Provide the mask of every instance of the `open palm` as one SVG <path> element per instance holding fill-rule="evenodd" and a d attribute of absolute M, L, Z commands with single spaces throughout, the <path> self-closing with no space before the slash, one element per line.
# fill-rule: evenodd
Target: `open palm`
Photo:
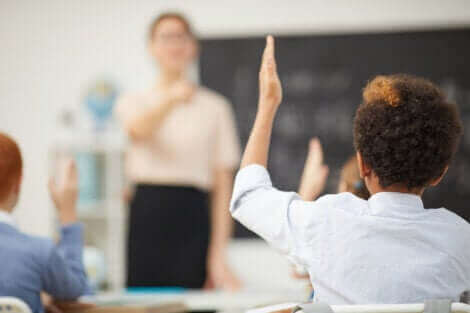
<path fill-rule="evenodd" d="M 266 42 L 266 46 L 263 53 L 262 61 L 259 76 L 259 103 L 260 109 L 272 110 L 276 111 L 282 100 L 282 86 L 277 71 L 274 49 L 274 39 L 272 36 L 268 36 Z"/>

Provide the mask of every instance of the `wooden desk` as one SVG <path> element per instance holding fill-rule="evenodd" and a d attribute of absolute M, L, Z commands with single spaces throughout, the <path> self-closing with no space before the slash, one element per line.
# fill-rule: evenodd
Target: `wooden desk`
<path fill-rule="evenodd" d="M 99 304 L 112 305 L 116 306 L 134 304 L 142 306 L 170 302 L 181 302 L 187 307 L 189 311 L 242 311 L 251 308 L 286 302 L 304 302 L 309 295 L 279 291 L 275 292 L 245 291 L 233 293 L 225 292 L 189 291 L 178 293 L 161 293 L 139 294 L 131 294 L 123 292 L 115 293 L 106 293 L 96 296 L 83 298 L 83 301 Z"/>

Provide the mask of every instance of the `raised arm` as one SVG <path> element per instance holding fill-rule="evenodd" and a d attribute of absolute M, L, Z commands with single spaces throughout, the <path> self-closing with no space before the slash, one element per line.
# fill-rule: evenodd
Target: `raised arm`
<path fill-rule="evenodd" d="M 272 36 L 268 36 L 266 46 L 263 54 L 261 67 L 259 75 L 259 95 L 258 110 L 253 128 L 246 147 L 241 164 L 241 168 L 251 164 L 258 164 L 267 167 L 268 154 L 273 123 L 277 111 L 282 99 L 282 86 L 277 71 L 274 49 L 274 40 Z M 309 152 L 299 186 L 299 194 L 303 200 L 310 201 L 316 199 L 323 189 L 325 184 L 328 173 L 328 167 L 323 164 L 323 151 L 319 140 L 316 137 L 309 142 Z"/>
<path fill-rule="evenodd" d="M 282 87 L 277 72 L 276 63 L 274 53 L 274 38 L 268 35 L 266 46 L 263 54 L 259 77 L 259 94 L 258 109 L 254 125 L 242 158 L 241 168 L 251 164 L 257 164 L 267 167 L 268 154 L 273 123 L 277 111 L 282 99 Z"/>
<path fill-rule="evenodd" d="M 51 249 L 42 278 L 43 289 L 57 300 L 74 300 L 87 292 L 88 288 L 86 274 L 82 260 L 83 240 L 83 232 L 82 225 L 77 223 L 76 206 L 78 191 L 78 184 L 77 171 L 74 162 L 70 160 L 61 170 L 59 181 L 51 180 L 49 186 L 51 195 L 58 212 L 59 219 L 61 223 L 61 237 L 59 243 Z"/>
<path fill-rule="evenodd" d="M 310 139 L 308 153 L 299 185 L 299 189 L 298 192 L 301 198 L 306 201 L 313 201 L 320 195 L 324 188 L 328 175 L 329 169 L 323 162 L 323 150 L 319 139 L 317 138 Z"/>
<path fill-rule="evenodd" d="M 301 248 L 312 243 L 313 234 L 318 230 L 316 222 L 322 220 L 321 215 L 330 210 L 319 209 L 327 207 L 330 200 L 324 198 L 314 202 L 302 201 L 297 193 L 281 191 L 273 186 L 269 173 L 266 168 L 271 134 L 274 118 L 282 98 L 282 87 L 276 69 L 276 63 L 274 57 L 274 39 L 269 35 L 263 56 L 259 79 L 260 88 L 258 110 L 254 125 L 243 156 L 241 167 L 236 176 L 230 209 L 233 217 L 257 234 L 283 253 L 287 254 L 294 263 L 303 266 L 312 260 L 311 254 L 313 250 Z"/>
<path fill-rule="evenodd" d="M 273 122 L 279 105 L 282 99 L 282 90 L 279 78 L 277 74 L 274 56 L 274 40 L 270 35 L 267 39 L 266 47 L 263 54 L 261 67 L 259 75 L 259 99 L 257 116 L 242 159 L 241 168 L 236 177 L 231 203 L 232 216 L 251 230 L 259 235 L 284 253 L 292 255 L 296 249 L 293 245 L 293 236 L 288 218 L 291 204 L 300 197 L 294 192 L 282 192 L 273 187 L 269 174 L 266 169 L 268 157 L 268 153 Z"/>

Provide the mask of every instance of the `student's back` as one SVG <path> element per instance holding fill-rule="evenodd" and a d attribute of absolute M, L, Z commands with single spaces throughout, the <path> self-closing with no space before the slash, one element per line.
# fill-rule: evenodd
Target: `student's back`
<path fill-rule="evenodd" d="M 51 240 L 28 235 L 20 232 L 14 224 L 6 222 L 0 216 L 0 256 L 1 264 L 0 287 L 0 295 L 16 297 L 22 299 L 35 311 L 42 308 L 40 296 L 40 292 L 45 291 L 60 299 L 76 299 L 86 291 L 86 277 L 80 259 L 80 255 L 64 257 L 64 254 L 76 253 L 81 251 L 81 238 L 81 226 L 75 224 L 63 228 L 61 244 L 57 245 Z"/>
<path fill-rule="evenodd" d="M 354 142 L 360 175 L 372 196 L 366 201 L 347 193 L 326 196 L 314 201 L 302 201 L 296 193 L 279 191 L 273 185 L 267 170 L 269 146 L 275 115 L 282 98 L 282 88 L 276 71 L 273 40 L 269 37 L 261 65 L 258 111 L 235 182 L 231 206 L 232 215 L 242 223 L 307 269 L 316 292 L 315 299 L 332 304 L 351 303 L 394 303 L 421 302 L 430 298 L 450 298 L 458 301 L 461 293 L 470 287 L 470 224 L 444 209 L 430 210 L 424 209 L 421 197 L 426 188 L 437 185 L 443 178 L 457 149 L 463 129 L 457 106 L 449 102 L 439 88 L 427 80 L 407 75 L 377 76 L 364 88 L 362 102 L 357 109 L 354 121 Z"/>
<path fill-rule="evenodd" d="M 304 207 L 308 212 L 304 218 L 310 222 L 299 240 L 307 242 L 311 249 L 303 249 L 304 253 L 303 259 L 307 260 L 317 299 L 326 299 L 331 303 L 411 303 L 420 302 L 428 298 L 448 298 L 456 300 L 461 293 L 470 287 L 470 225 L 461 218 L 445 209 L 424 209 L 420 197 L 406 194 L 379 193 L 374 195 L 367 201 L 348 193 L 343 193 L 338 195 L 322 197 L 315 202 L 304 202 L 295 204 L 297 208 Z"/>

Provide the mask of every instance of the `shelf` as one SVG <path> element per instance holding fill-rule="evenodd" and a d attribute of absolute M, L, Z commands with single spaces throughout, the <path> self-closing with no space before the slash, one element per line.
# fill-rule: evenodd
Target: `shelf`
<path fill-rule="evenodd" d="M 124 151 L 125 142 L 125 138 L 117 134 L 111 134 L 107 133 L 99 134 L 85 132 L 79 135 L 64 135 L 56 138 L 52 146 L 52 151 L 63 151 L 88 152 L 100 153 L 113 152 L 120 153 Z"/>
<path fill-rule="evenodd" d="M 81 219 L 105 219 L 107 218 L 106 213 L 106 201 L 102 200 L 101 201 L 97 201 L 92 203 L 86 204 L 78 204 L 77 213 L 78 217 Z"/>
<path fill-rule="evenodd" d="M 121 193 L 124 184 L 123 165 L 123 159 L 126 138 L 116 132 L 112 134 L 99 134 L 87 132 L 76 132 L 72 133 L 63 131 L 59 134 L 51 144 L 49 152 L 50 170 L 51 176 L 55 175 L 58 161 L 65 156 L 72 156 L 76 158 L 79 172 L 79 189 L 81 186 L 82 197 L 78 204 L 77 217 L 85 226 L 84 239 L 87 244 L 98 248 L 104 252 L 108 267 L 106 281 L 113 290 L 124 286 L 125 258 L 126 219 L 127 215 Z M 93 180 L 93 183 L 87 184 L 87 180 Z M 85 178 L 80 183 L 80 175 Z M 89 156 L 93 160 L 87 163 Z M 89 195 L 84 198 L 84 194 Z"/>
<path fill-rule="evenodd" d="M 77 214 L 80 220 L 112 220 L 119 219 L 120 214 L 107 214 L 108 210 L 111 206 L 112 212 L 119 212 L 116 210 L 122 210 L 122 200 L 118 197 L 109 198 L 104 200 L 96 201 L 96 202 L 84 205 L 78 205 Z"/>
<path fill-rule="evenodd" d="M 82 220 L 107 220 L 107 217 L 105 213 L 103 212 L 79 212 L 78 214 L 78 218 Z"/>

